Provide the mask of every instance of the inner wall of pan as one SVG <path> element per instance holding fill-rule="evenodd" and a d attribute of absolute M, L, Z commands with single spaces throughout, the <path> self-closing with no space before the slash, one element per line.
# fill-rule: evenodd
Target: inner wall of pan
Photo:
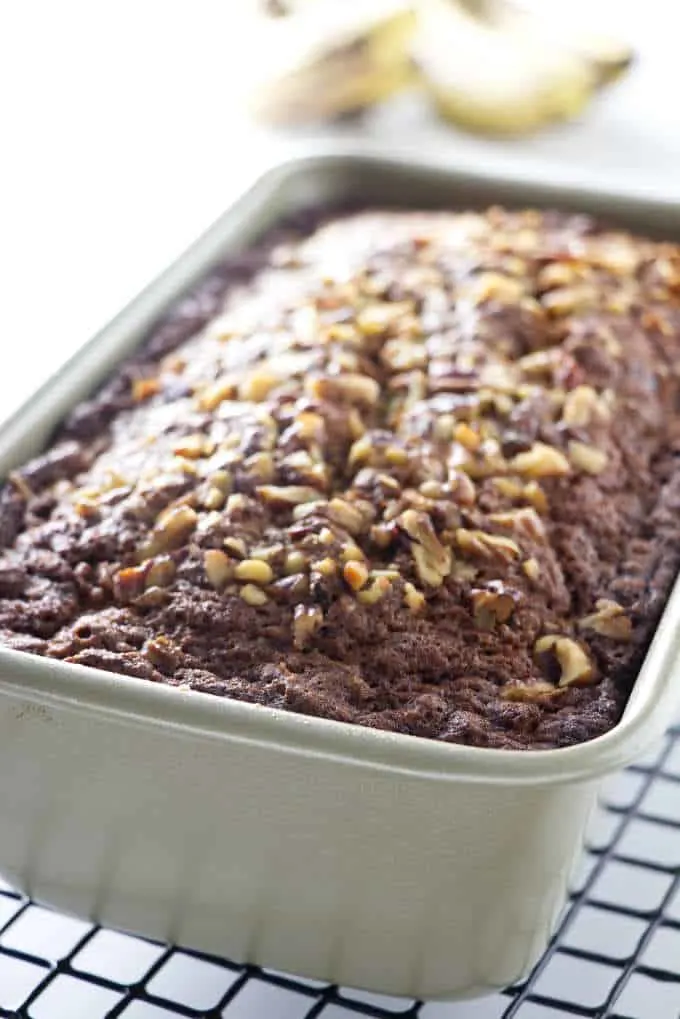
<path fill-rule="evenodd" d="M 434 209 L 485 209 L 491 205 L 548 208 L 591 215 L 604 225 L 626 229 L 659 239 L 680 240 L 680 206 L 674 207 L 648 199 L 611 195 L 588 189 L 507 179 L 421 163 L 359 156 L 344 155 L 314 157 L 291 164 L 272 197 L 268 218 L 268 225 L 299 211 L 322 207 L 363 206 Z"/>

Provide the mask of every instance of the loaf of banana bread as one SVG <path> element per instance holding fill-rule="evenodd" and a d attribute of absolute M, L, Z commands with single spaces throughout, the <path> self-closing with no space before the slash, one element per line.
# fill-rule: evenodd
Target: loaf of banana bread
<path fill-rule="evenodd" d="M 222 265 L 172 311 L 102 390 L 72 412 L 46 453 L 12 473 L 0 494 L 0 642 L 16 649 L 133 677 L 338 720 L 457 743 L 518 749 L 552 748 L 592 739 L 617 723 L 680 565 L 680 248 L 601 228 L 583 216 L 493 208 L 483 213 L 374 211 L 323 217 L 307 232 L 279 237 L 240 266 Z"/>

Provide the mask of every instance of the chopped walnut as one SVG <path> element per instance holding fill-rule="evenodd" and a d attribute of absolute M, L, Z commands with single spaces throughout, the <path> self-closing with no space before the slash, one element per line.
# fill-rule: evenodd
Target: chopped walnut
<path fill-rule="evenodd" d="M 312 516 L 327 508 L 327 504 L 326 499 L 316 499 L 303 502 L 293 507 L 292 515 L 294 521 L 298 522 L 309 516 Z M 320 494 L 317 492 L 317 496 Z"/>
<path fill-rule="evenodd" d="M 376 576 L 372 581 L 369 586 L 361 590 L 357 594 L 357 598 L 363 605 L 371 605 L 375 604 L 379 601 L 387 594 L 391 587 L 391 583 L 390 579 L 384 576 Z"/>
<path fill-rule="evenodd" d="M 543 540 L 545 536 L 545 527 L 541 519 L 533 508 L 524 507 L 518 509 L 502 512 L 493 513 L 489 515 L 489 521 L 503 527 L 511 528 L 533 540 Z"/>
<path fill-rule="evenodd" d="M 597 599 L 596 604 L 596 611 L 580 620 L 578 624 L 580 629 L 593 631 L 602 636 L 619 641 L 629 641 L 633 634 L 632 622 L 621 605 L 615 601 L 608 599 Z"/>
<path fill-rule="evenodd" d="M 540 291 L 569 286 L 577 280 L 579 275 L 579 271 L 573 263 L 567 262 L 553 261 L 541 268 L 537 276 L 537 286 Z"/>
<path fill-rule="evenodd" d="M 151 562 L 151 563 L 146 573 L 145 580 L 145 587 L 158 587 L 163 588 L 169 586 L 175 578 L 177 568 L 175 562 L 168 556 L 162 556 Z"/>
<path fill-rule="evenodd" d="M 303 572 L 308 564 L 308 559 L 301 550 L 293 549 L 287 553 L 284 564 L 284 574 L 291 575 Z"/>
<path fill-rule="evenodd" d="M 302 411 L 295 418 L 291 428 L 291 433 L 302 442 L 321 443 L 325 440 L 326 428 L 324 419 L 320 414 L 310 411 Z"/>
<path fill-rule="evenodd" d="M 322 609 L 318 606 L 307 606 L 299 603 L 294 609 L 293 632 L 293 644 L 299 650 L 304 650 L 308 645 L 323 624 L 324 618 Z"/>
<path fill-rule="evenodd" d="M 537 481 L 530 481 L 524 487 L 522 493 L 522 497 L 527 501 L 540 513 L 547 514 L 549 507 L 548 499 L 545 492 Z"/>
<path fill-rule="evenodd" d="M 274 574 L 270 565 L 266 562 L 259 559 L 247 558 L 238 563 L 234 569 L 234 575 L 237 580 L 241 580 L 250 581 L 259 585 L 266 585 L 274 579 Z"/>
<path fill-rule="evenodd" d="M 596 297 L 594 286 L 586 284 L 576 284 L 548 291 L 541 296 L 541 303 L 544 309 L 552 316 L 562 316 L 586 309 L 593 306 Z"/>
<path fill-rule="evenodd" d="M 595 672 L 594 666 L 583 647 L 571 638 L 551 634 L 538 639 L 534 646 L 534 650 L 539 660 L 555 658 L 560 671 L 558 686 L 563 687 L 586 684 L 594 678 Z"/>
<path fill-rule="evenodd" d="M 491 585 L 483 589 L 472 589 L 470 596 L 472 601 L 475 623 L 479 628 L 489 630 L 494 628 L 497 623 L 505 623 L 510 619 L 515 609 L 516 597 L 499 582 L 494 589 Z"/>
<path fill-rule="evenodd" d="M 466 553 L 482 556 L 486 558 L 499 557 L 506 561 L 520 557 L 520 548 L 514 540 L 505 537 L 488 534 L 480 530 L 471 530 L 459 527 L 456 531 L 456 541 L 460 549 Z"/>
<path fill-rule="evenodd" d="M 422 483 L 419 488 L 420 493 L 427 498 L 435 500 L 442 499 L 445 495 L 445 488 L 443 484 L 437 481 L 429 480 Z"/>
<path fill-rule="evenodd" d="M 200 409 L 206 412 L 212 412 L 225 400 L 235 397 L 237 393 L 238 379 L 237 375 L 229 375 L 223 377 L 212 384 L 204 388 L 199 396 L 198 403 Z"/>
<path fill-rule="evenodd" d="M 409 302 L 395 302 L 391 303 L 377 303 L 368 305 L 357 314 L 357 324 L 362 333 L 368 336 L 381 335 L 397 323 L 399 319 L 411 312 L 414 306 Z"/>
<path fill-rule="evenodd" d="M 500 477 L 492 479 L 495 487 L 507 498 L 516 499 L 521 497 L 524 491 L 523 483 L 513 478 L 505 477 Z"/>
<path fill-rule="evenodd" d="M 227 555 L 219 549 L 209 549 L 204 552 L 203 560 L 206 574 L 210 583 L 214 588 L 218 589 L 224 586 L 233 576 L 233 566 Z"/>
<path fill-rule="evenodd" d="M 114 575 L 113 582 L 114 596 L 118 602 L 129 603 L 143 593 L 145 589 L 146 567 L 142 565 L 143 566 L 129 567 L 121 569 Z"/>
<path fill-rule="evenodd" d="M 348 467 L 354 467 L 360 464 L 372 463 L 374 461 L 376 450 L 370 436 L 364 434 L 357 439 L 350 448 L 348 459 Z"/>
<path fill-rule="evenodd" d="M 444 578 L 450 574 L 452 562 L 451 549 L 442 545 L 437 536 L 429 516 L 425 513 L 410 509 L 404 512 L 397 520 L 398 524 L 412 540 L 411 550 L 418 574 L 422 582 L 434 587 L 440 587 Z"/>
<path fill-rule="evenodd" d="M 521 280 L 512 277 L 498 272 L 486 271 L 474 275 L 464 290 L 465 296 L 469 296 L 477 304 L 487 301 L 493 300 L 511 304 L 520 300 L 525 292 L 525 287 Z"/>
<path fill-rule="evenodd" d="M 455 441 L 461 444 L 464 448 L 470 452 L 474 452 L 479 448 L 481 441 L 480 435 L 465 422 L 459 422 L 453 430 L 453 437 Z"/>
<path fill-rule="evenodd" d="M 307 381 L 306 386 L 310 395 L 318 399 L 327 400 L 344 400 L 361 405 L 371 407 L 376 405 L 380 397 L 380 385 L 371 376 L 348 372 L 344 374 L 311 378 Z"/>
<path fill-rule="evenodd" d="M 346 563 L 352 560 L 365 561 L 366 556 L 362 549 L 357 545 L 352 542 L 346 545 L 343 545 L 340 556 L 341 560 Z"/>
<path fill-rule="evenodd" d="M 134 380 L 132 387 L 132 394 L 135 402 L 142 402 L 159 393 L 161 387 L 159 378 L 142 378 Z"/>
<path fill-rule="evenodd" d="M 568 445 L 569 457 L 573 466 L 577 469 L 591 475 L 597 475 L 604 471 L 608 462 L 608 457 L 606 452 L 594 446 L 574 440 L 571 440 Z"/>
<path fill-rule="evenodd" d="M 247 551 L 246 542 L 241 538 L 230 536 L 224 538 L 223 545 L 233 556 L 240 558 L 245 558 Z"/>
<path fill-rule="evenodd" d="M 143 650 L 147 658 L 157 667 L 168 672 L 172 673 L 176 667 L 180 653 L 180 650 L 166 635 L 160 634 L 158 636 L 147 641 Z"/>
<path fill-rule="evenodd" d="M 249 476 L 259 482 L 263 482 L 267 483 L 272 481 L 276 472 L 272 453 L 264 451 L 253 454 L 244 461 L 244 467 L 247 468 Z"/>
<path fill-rule="evenodd" d="M 356 560 L 351 560 L 346 562 L 343 568 L 343 576 L 348 585 L 355 591 L 360 590 L 367 583 L 369 575 L 369 570 L 363 562 Z"/>
<path fill-rule="evenodd" d="M 357 535 L 368 528 L 369 523 L 359 509 L 346 500 L 336 497 L 329 501 L 328 508 L 329 517 L 352 535 Z"/>
<path fill-rule="evenodd" d="M 295 506 L 319 499 L 319 490 L 310 486 L 278 486 L 266 484 L 260 486 L 256 489 L 257 493 L 265 502 L 282 506 Z"/>
<path fill-rule="evenodd" d="M 252 583 L 248 583 L 243 586 L 240 591 L 240 596 L 249 606 L 256 607 L 262 606 L 268 602 L 268 596 L 261 588 Z"/>
<path fill-rule="evenodd" d="M 571 428 L 581 428 L 586 427 L 593 423 L 607 423 L 611 417 L 610 409 L 607 404 L 592 387 L 585 385 L 580 385 L 566 394 L 562 412 L 562 423 Z"/>
<path fill-rule="evenodd" d="M 424 594 L 420 591 L 410 582 L 404 583 L 404 601 L 410 610 L 415 614 L 419 613 L 426 605 L 426 599 Z"/>
<path fill-rule="evenodd" d="M 568 460 L 558 449 L 541 442 L 535 442 L 530 450 L 518 454 L 510 460 L 509 465 L 510 469 L 524 476 L 535 479 L 546 477 L 561 477 L 570 474 L 571 468 Z"/>
<path fill-rule="evenodd" d="M 427 350 L 423 344 L 400 338 L 387 342 L 381 350 L 381 361 L 394 372 L 403 372 L 426 367 L 427 361 Z"/>
<path fill-rule="evenodd" d="M 326 577 L 332 577 L 337 573 L 338 565 L 335 560 L 329 557 L 325 557 L 325 558 L 311 563 L 311 569 Z"/>
<path fill-rule="evenodd" d="M 195 434 L 183 438 L 175 447 L 174 451 L 176 455 L 190 459 L 198 459 L 211 456 L 215 449 L 215 443 L 207 437 L 201 434 Z"/>
<path fill-rule="evenodd" d="M 209 487 L 201 499 L 203 507 L 208 510 L 212 511 L 220 509 L 224 504 L 226 496 L 221 490 L 215 487 Z"/>
<path fill-rule="evenodd" d="M 210 486 L 220 491 L 226 498 L 231 492 L 233 481 L 232 476 L 225 469 L 219 469 L 210 475 L 208 479 Z"/>
<path fill-rule="evenodd" d="M 263 367 L 251 373 L 245 377 L 239 385 L 238 390 L 239 398 L 246 401 L 259 402 L 265 400 L 271 391 L 280 381 L 280 376 L 276 373 Z"/>
<path fill-rule="evenodd" d="M 187 505 L 180 505 L 168 509 L 161 513 L 148 540 L 139 551 L 139 559 L 146 559 L 179 546 L 184 542 L 195 528 L 199 518 L 195 510 Z"/>

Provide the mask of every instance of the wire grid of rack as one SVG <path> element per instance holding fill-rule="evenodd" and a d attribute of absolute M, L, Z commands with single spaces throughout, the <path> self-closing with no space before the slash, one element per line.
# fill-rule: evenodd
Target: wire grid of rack
<path fill-rule="evenodd" d="M 123 935 L 44 909 L 0 882 L 0 1017 L 7 1019 L 292 1019 L 357 1019 L 361 1016 L 382 1019 L 562 1019 L 576 1016 L 591 1019 L 680 1019 L 680 727 L 678 723 L 646 759 L 607 782 L 569 902 L 549 949 L 526 982 L 499 994 L 473 1002 L 423 1003 L 359 992 L 229 962 Z"/>

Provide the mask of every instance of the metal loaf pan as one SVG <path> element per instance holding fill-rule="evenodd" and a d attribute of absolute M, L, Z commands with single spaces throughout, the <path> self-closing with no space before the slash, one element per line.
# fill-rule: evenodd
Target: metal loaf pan
<path fill-rule="evenodd" d="M 529 969 L 544 949 L 561 906 L 601 778 L 631 760 L 658 736 L 672 718 L 680 684 L 680 587 L 675 588 L 620 725 L 595 741 L 570 748 L 532 753 L 462 747 L 292 714 L 170 688 L 0 649 L 0 873 L 32 896 L 107 924 L 250 962 L 341 984 L 424 998 L 473 996 L 513 982 Z M 680 238 L 680 209 L 662 201 L 532 184 L 407 160 L 329 151 L 270 169 L 190 250 L 81 351 L 0 433 L 0 475 L 40 449 L 65 411 L 94 388 L 139 341 L 159 314 L 223 254 L 238 250 L 281 217 L 309 205 L 349 201 L 409 206 L 548 205 L 589 212 L 644 232 Z"/>

